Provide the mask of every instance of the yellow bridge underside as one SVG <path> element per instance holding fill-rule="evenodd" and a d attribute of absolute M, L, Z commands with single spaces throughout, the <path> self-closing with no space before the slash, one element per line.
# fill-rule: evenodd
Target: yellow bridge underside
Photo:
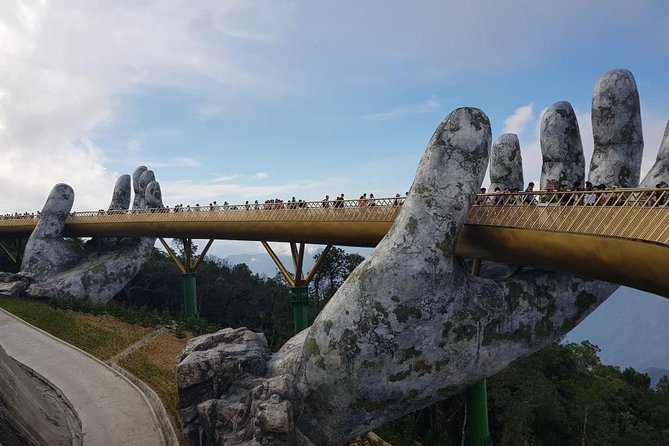
<path fill-rule="evenodd" d="M 463 257 L 487 259 L 575 274 L 629 286 L 669 297 L 669 277 L 665 265 L 669 264 L 669 208 L 597 206 L 473 206 L 456 243 L 456 254 Z M 74 237 L 127 237 L 150 236 L 154 237 L 288 242 L 367 247 L 375 247 L 389 230 L 400 208 L 388 206 L 379 206 L 375 208 L 241 210 L 213 212 L 195 212 L 79 215 L 67 218 L 64 235 Z M 35 226 L 37 219 L 27 217 L 0 220 L 0 239 L 27 238 Z"/>

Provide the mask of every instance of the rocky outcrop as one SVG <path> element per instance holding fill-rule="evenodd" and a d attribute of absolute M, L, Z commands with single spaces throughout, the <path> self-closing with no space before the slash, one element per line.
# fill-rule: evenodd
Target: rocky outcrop
<path fill-rule="evenodd" d="M 524 183 L 522 165 L 522 160 L 519 141 L 517 135 L 511 133 L 507 133 L 500 136 L 492 146 L 490 161 L 490 177 L 491 181 L 489 193 L 494 192 L 495 188 L 499 187 L 502 192 L 506 189 L 512 190 L 516 188 L 523 191 Z"/>
<path fill-rule="evenodd" d="M 81 445 L 83 439 L 80 421 L 72 407 L 62 394 L 45 380 L 30 370 L 22 366 L 7 355 L 4 349 L 0 345 L 0 443 L 4 445 Z"/>
<path fill-rule="evenodd" d="M 633 74 L 629 70 L 620 69 L 608 72 L 599 79 L 594 89 L 592 104 L 592 122 L 594 142 L 594 149 L 590 169 L 589 180 L 594 184 L 604 184 L 608 187 L 635 187 L 639 184 L 641 163 L 643 152 L 643 139 L 639 95 Z"/>
<path fill-rule="evenodd" d="M 152 248 L 155 242 L 155 238 L 97 239 L 90 240 L 83 249 L 80 245 L 62 237 L 65 221 L 71 210 L 74 200 L 74 191 L 67 184 L 57 184 L 50 193 L 37 224 L 26 245 L 21 270 L 35 279 L 25 292 L 34 297 L 53 297 L 75 299 L 86 299 L 96 302 L 106 302 L 112 299 L 140 270 L 148 260 Z M 162 199 L 159 185 L 155 180 L 154 173 L 142 165 L 134 173 L 135 208 L 162 207 Z M 127 210 L 130 203 L 130 175 L 122 175 L 116 183 L 109 210 Z"/>
<path fill-rule="evenodd" d="M 291 339 L 279 352 L 268 357 L 264 340 L 247 330 L 228 330 L 198 341 L 179 358 L 178 372 L 181 414 L 192 443 L 242 445 L 311 443 L 321 445 L 336 445 L 401 416 L 458 393 L 473 384 L 506 368 L 512 362 L 560 339 L 610 295 L 618 286 L 574 276 L 525 268 L 511 277 L 495 273 L 504 269 L 488 268 L 487 277 L 474 277 L 454 255 L 456 239 L 485 174 L 491 138 L 488 118 L 479 110 L 468 108 L 453 111 L 435 132 L 420 163 L 408 197 L 389 232 L 372 253 L 350 276 L 309 328 Z M 583 154 L 575 118 L 567 103 L 557 103 L 544 121 L 545 136 L 553 135 L 549 161 L 562 164 L 563 181 L 583 180 Z M 610 156 L 614 159 L 629 146 L 609 145 Z M 631 156 L 630 168 L 637 168 L 641 157 Z M 269 412 L 265 408 L 268 400 L 275 404 Z M 270 413 L 271 423 L 261 414 Z"/>
<path fill-rule="evenodd" d="M 25 291 L 32 281 L 32 276 L 28 274 L 0 272 L 0 296 L 17 296 Z"/>
<path fill-rule="evenodd" d="M 540 136 L 540 142 L 543 160 L 540 185 L 541 190 L 547 190 L 551 181 L 554 187 L 563 184 L 571 188 L 576 182 L 583 188 L 585 175 L 585 163 L 579 127 L 575 113 L 570 103 L 565 101 L 561 101 L 553 104 L 546 110 L 541 119 Z"/>
<path fill-rule="evenodd" d="M 219 444 L 224 437 L 227 445 L 242 444 L 251 437 L 260 444 L 310 444 L 295 428 L 294 414 L 299 413 L 301 399 L 292 377 L 286 374 L 267 378 L 267 362 L 270 356 L 265 336 L 240 327 L 240 329 L 223 329 L 216 333 L 192 339 L 183 353 L 179 356 L 177 369 L 180 417 L 184 427 L 184 435 L 191 444 L 212 445 Z"/>

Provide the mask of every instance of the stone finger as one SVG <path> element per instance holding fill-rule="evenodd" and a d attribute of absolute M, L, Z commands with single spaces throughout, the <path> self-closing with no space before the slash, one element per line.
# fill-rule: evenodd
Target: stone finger
<path fill-rule="evenodd" d="M 594 150 L 590 167 L 589 180 L 595 184 L 604 184 L 608 187 L 638 187 L 643 151 L 643 138 L 638 90 L 633 74 L 627 70 L 621 69 L 610 71 L 600 78 L 594 88 L 592 103 L 592 122 L 594 142 Z"/>
<path fill-rule="evenodd" d="M 137 209 L 142 207 L 142 203 L 144 196 L 144 191 L 140 184 L 140 179 L 143 173 L 148 170 L 146 166 L 140 166 L 135 169 L 132 176 L 133 188 L 134 192 L 133 209 Z"/>
<path fill-rule="evenodd" d="M 111 202 L 109 206 L 109 210 L 129 210 L 131 194 L 131 179 L 130 175 L 121 175 L 117 180 L 113 192 Z"/>
<path fill-rule="evenodd" d="M 163 208 L 162 195 L 160 185 L 157 181 L 152 181 L 146 185 L 145 192 L 145 202 L 147 208 Z"/>
<path fill-rule="evenodd" d="M 669 183 L 669 122 L 668 120 L 664 133 L 656 161 L 652 168 L 641 183 L 641 187 L 651 188 L 656 187 L 658 183 L 663 181 Z"/>
<path fill-rule="evenodd" d="M 554 187 L 564 184 L 571 188 L 576 183 L 583 185 L 585 174 L 585 161 L 578 122 L 574 110 L 569 102 L 563 101 L 552 104 L 542 116 L 540 131 L 540 142 L 542 154 L 542 170 L 540 182 L 540 188 L 545 191 L 552 182 Z"/>
<path fill-rule="evenodd" d="M 146 201 L 146 197 L 147 185 L 155 181 L 155 176 L 152 170 L 145 170 L 139 178 L 139 192 L 136 194 L 135 198 L 136 202 L 139 195 L 139 205 L 138 207 L 143 209 L 149 207 Z"/>
<path fill-rule="evenodd" d="M 502 135 L 496 140 L 492 146 L 490 161 L 490 176 L 491 182 L 489 192 L 493 192 L 497 187 L 501 190 L 510 189 L 508 190 L 518 189 L 522 190 L 524 186 L 523 172 L 522 167 L 522 159 L 519 140 L 517 134 L 507 133 Z"/>

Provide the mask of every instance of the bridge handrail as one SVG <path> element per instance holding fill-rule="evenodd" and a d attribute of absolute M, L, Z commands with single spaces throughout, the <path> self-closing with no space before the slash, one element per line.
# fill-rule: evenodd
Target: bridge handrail
<path fill-rule="evenodd" d="M 616 189 L 601 190 L 557 191 L 530 191 L 506 192 L 479 194 L 474 205 L 495 206 L 504 206 L 524 204 L 586 205 L 609 206 L 637 206 L 641 205 L 655 207 L 665 207 L 669 199 L 669 189 L 647 188 L 620 188 Z"/>
<path fill-rule="evenodd" d="M 502 227 L 543 231 L 564 232 L 640 240 L 665 244 L 669 243 L 669 212 L 662 211 L 669 209 L 669 189 L 656 189 L 625 189 L 586 191 L 554 191 L 521 192 L 479 195 L 465 222 L 472 225 Z"/>
<path fill-rule="evenodd" d="M 403 205 L 406 197 L 394 197 L 390 198 L 375 198 L 339 200 L 297 201 L 212 205 L 202 206 L 179 206 L 143 209 L 82 211 L 72 212 L 66 221 L 72 221 L 82 217 L 110 217 L 159 214 L 176 214 L 196 218 L 202 215 L 214 216 L 216 215 L 232 217 L 242 211 L 258 211 L 258 216 L 263 215 L 262 220 L 266 220 L 273 215 L 281 214 L 282 219 L 293 220 L 299 219 L 305 213 L 295 211 L 316 211 L 328 213 L 345 213 L 349 216 L 356 217 L 355 220 L 363 220 L 364 214 L 374 214 L 373 221 L 393 221 L 399 208 Z M 27 214 L 1 215 L 0 220 L 19 223 L 24 223 L 28 220 L 37 220 L 41 216 L 38 214 Z M 97 218 L 96 221 L 113 221 L 113 218 Z"/>

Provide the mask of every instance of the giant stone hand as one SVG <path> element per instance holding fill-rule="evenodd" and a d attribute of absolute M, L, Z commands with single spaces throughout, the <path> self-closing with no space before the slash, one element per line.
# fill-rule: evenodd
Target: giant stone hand
<path fill-rule="evenodd" d="M 474 277 L 454 255 L 456 239 L 485 175 L 491 143 L 491 130 L 487 117 L 479 110 L 465 107 L 452 112 L 438 127 L 427 148 L 406 201 L 389 233 L 346 281 L 308 329 L 295 336 L 277 353 L 270 356 L 263 336 L 244 329 L 226 329 L 215 334 L 194 339 L 180 356 L 177 373 L 183 429 L 192 444 L 276 444 L 303 444 L 336 445 L 387 422 L 448 397 L 506 368 L 509 364 L 560 339 L 616 290 L 616 285 L 580 277 L 526 268 L 509 278 L 497 273 L 494 264 L 484 277 Z M 630 72 L 620 69 L 602 77 L 593 100 L 593 124 L 595 134 L 619 133 L 619 144 L 596 139 L 596 162 L 591 169 L 591 177 L 616 179 L 616 186 L 637 187 L 642 147 L 636 135 L 640 134 L 637 102 L 628 100 L 637 90 Z M 572 108 L 560 102 L 548 110 L 541 141 L 545 159 L 551 163 L 543 170 L 559 179 L 584 179 L 579 129 Z M 657 168 L 650 181 L 669 180 L 669 172 Z M 513 152 L 518 145 L 505 142 L 503 150 Z M 663 149 L 658 164 L 669 163 Z M 519 174 L 514 171 L 510 183 L 517 181 Z"/>
<path fill-rule="evenodd" d="M 21 268 L 21 273 L 27 273 L 35 280 L 27 289 L 28 295 L 80 299 L 88 299 L 95 302 L 105 302 L 111 300 L 139 271 L 146 262 L 156 238 L 92 239 L 84 247 L 63 238 L 63 230 L 74 201 L 74 190 L 66 184 L 57 184 L 52 190 L 45 204 L 38 222 L 26 245 Z M 135 195 L 132 209 L 154 208 L 162 207 L 161 189 L 152 171 L 141 165 L 135 171 L 132 179 Z M 123 212 L 129 210 L 131 194 L 131 177 L 123 174 L 116 182 L 109 208 L 109 212 Z"/>

